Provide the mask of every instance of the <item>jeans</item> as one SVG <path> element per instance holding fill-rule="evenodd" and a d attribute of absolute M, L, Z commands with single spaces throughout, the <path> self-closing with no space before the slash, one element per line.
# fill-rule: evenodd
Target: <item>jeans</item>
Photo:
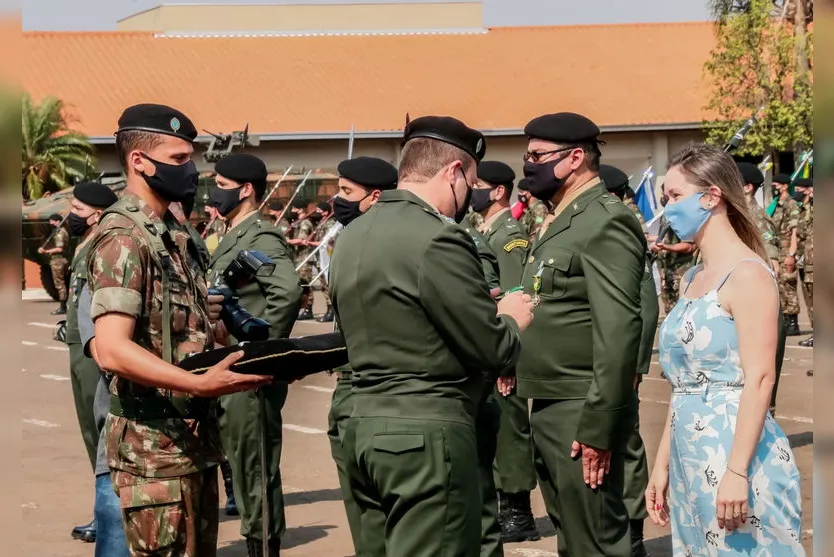
<path fill-rule="evenodd" d="M 109 473 L 96 476 L 96 488 L 94 508 L 94 515 L 97 525 L 95 552 L 95 557 L 129 557 L 129 553 L 122 523 L 122 516 L 119 497 L 114 493 Z"/>

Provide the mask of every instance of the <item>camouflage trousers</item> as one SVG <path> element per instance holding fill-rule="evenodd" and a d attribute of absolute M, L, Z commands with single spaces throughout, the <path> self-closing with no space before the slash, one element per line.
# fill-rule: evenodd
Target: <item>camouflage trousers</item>
<path fill-rule="evenodd" d="M 681 266 L 673 269 L 667 268 L 663 268 L 663 281 L 662 298 L 664 306 L 665 314 L 668 315 L 677 303 L 679 298 L 679 288 L 680 282 L 686 272 L 690 267 L 688 266 Z"/>
<path fill-rule="evenodd" d="M 62 258 L 52 258 L 49 263 L 53 280 L 53 282 L 58 294 L 58 302 L 66 302 L 68 298 L 67 294 L 66 275 L 68 264 L 67 259 L 60 257 Z"/>
<path fill-rule="evenodd" d="M 299 281 L 300 279 L 300 285 L 304 288 L 309 288 L 311 285 L 311 281 L 314 275 L 313 272 L 313 268 L 311 263 L 305 263 L 298 271 Z"/>
<path fill-rule="evenodd" d="M 788 272 L 783 268 L 779 270 L 778 278 L 782 309 L 784 315 L 799 315 L 800 309 L 798 291 L 798 271 Z"/>
<path fill-rule="evenodd" d="M 805 272 L 804 269 L 800 269 L 800 278 L 802 282 L 802 289 L 812 330 L 813 328 L 814 321 L 813 314 L 813 271 Z"/>
<path fill-rule="evenodd" d="M 322 293 L 325 299 L 327 309 L 329 310 L 332 306 L 331 299 L 329 293 L 329 284 L 326 277 L 327 273 L 325 273 L 320 277 L 320 282 L 322 286 Z"/>
<path fill-rule="evenodd" d="M 119 498 L 127 543 L 132 557 L 215 557 L 217 552 L 219 512 L 218 474 L 216 466 L 205 470 L 184 476 L 169 478 L 144 478 L 111 468 L 111 481 Z"/>

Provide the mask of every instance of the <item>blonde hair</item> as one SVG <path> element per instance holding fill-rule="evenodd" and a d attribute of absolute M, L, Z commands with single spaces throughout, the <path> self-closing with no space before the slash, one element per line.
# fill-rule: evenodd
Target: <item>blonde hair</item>
<path fill-rule="evenodd" d="M 688 178 L 690 182 L 705 191 L 712 185 L 720 189 L 727 209 L 728 218 L 735 232 L 744 243 L 768 264 L 770 263 L 761 234 L 749 210 L 744 190 L 743 180 L 736 162 L 724 151 L 717 147 L 701 143 L 689 143 L 672 157 L 668 165 L 669 169 L 676 167 Z"/>

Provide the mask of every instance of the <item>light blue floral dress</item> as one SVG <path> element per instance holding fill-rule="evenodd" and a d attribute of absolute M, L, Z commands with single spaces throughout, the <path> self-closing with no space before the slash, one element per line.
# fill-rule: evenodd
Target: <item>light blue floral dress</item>
<path fill-rule="evenodd" d="M 744 378 L 740 362 L 737 331 L 732 318 L 720 305 L 718 292 L 729 276 L 725 277 L 716 288 L 699 298 L 691 299 L 685 297 L 688 285 L 701 267 L 695 267 L 686 277 L 687 288 L 660 328 L 659 353 L 664 375 L 673 387 L 672 399 L 669 504 L 673 543 L 673 554 L 677 557 L 776 557 L 805 555 L 801 542 L 801 512 L 800 477 L 787 437 L 768 412 L 759 443 L 748 471 L 750 482 L 748 521 L 739 529 L 729 533 L 718 527 L 716 512 L 717 492 L 731 451 Z M 745 260 L 765 264 L 757 259 Z"/>

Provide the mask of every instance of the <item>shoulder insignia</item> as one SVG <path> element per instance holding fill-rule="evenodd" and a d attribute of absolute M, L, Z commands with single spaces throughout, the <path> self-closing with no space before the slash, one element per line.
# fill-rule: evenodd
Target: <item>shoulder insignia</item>
<path fill-rule="evenodd" d="M 503 246 L 504 251 L 509 252 L 514 249 L 519 247 L 523 248 L 527 248 L 529 244 L 529 240 L 520 239 L 516 239 L 509 242 Z"/>

